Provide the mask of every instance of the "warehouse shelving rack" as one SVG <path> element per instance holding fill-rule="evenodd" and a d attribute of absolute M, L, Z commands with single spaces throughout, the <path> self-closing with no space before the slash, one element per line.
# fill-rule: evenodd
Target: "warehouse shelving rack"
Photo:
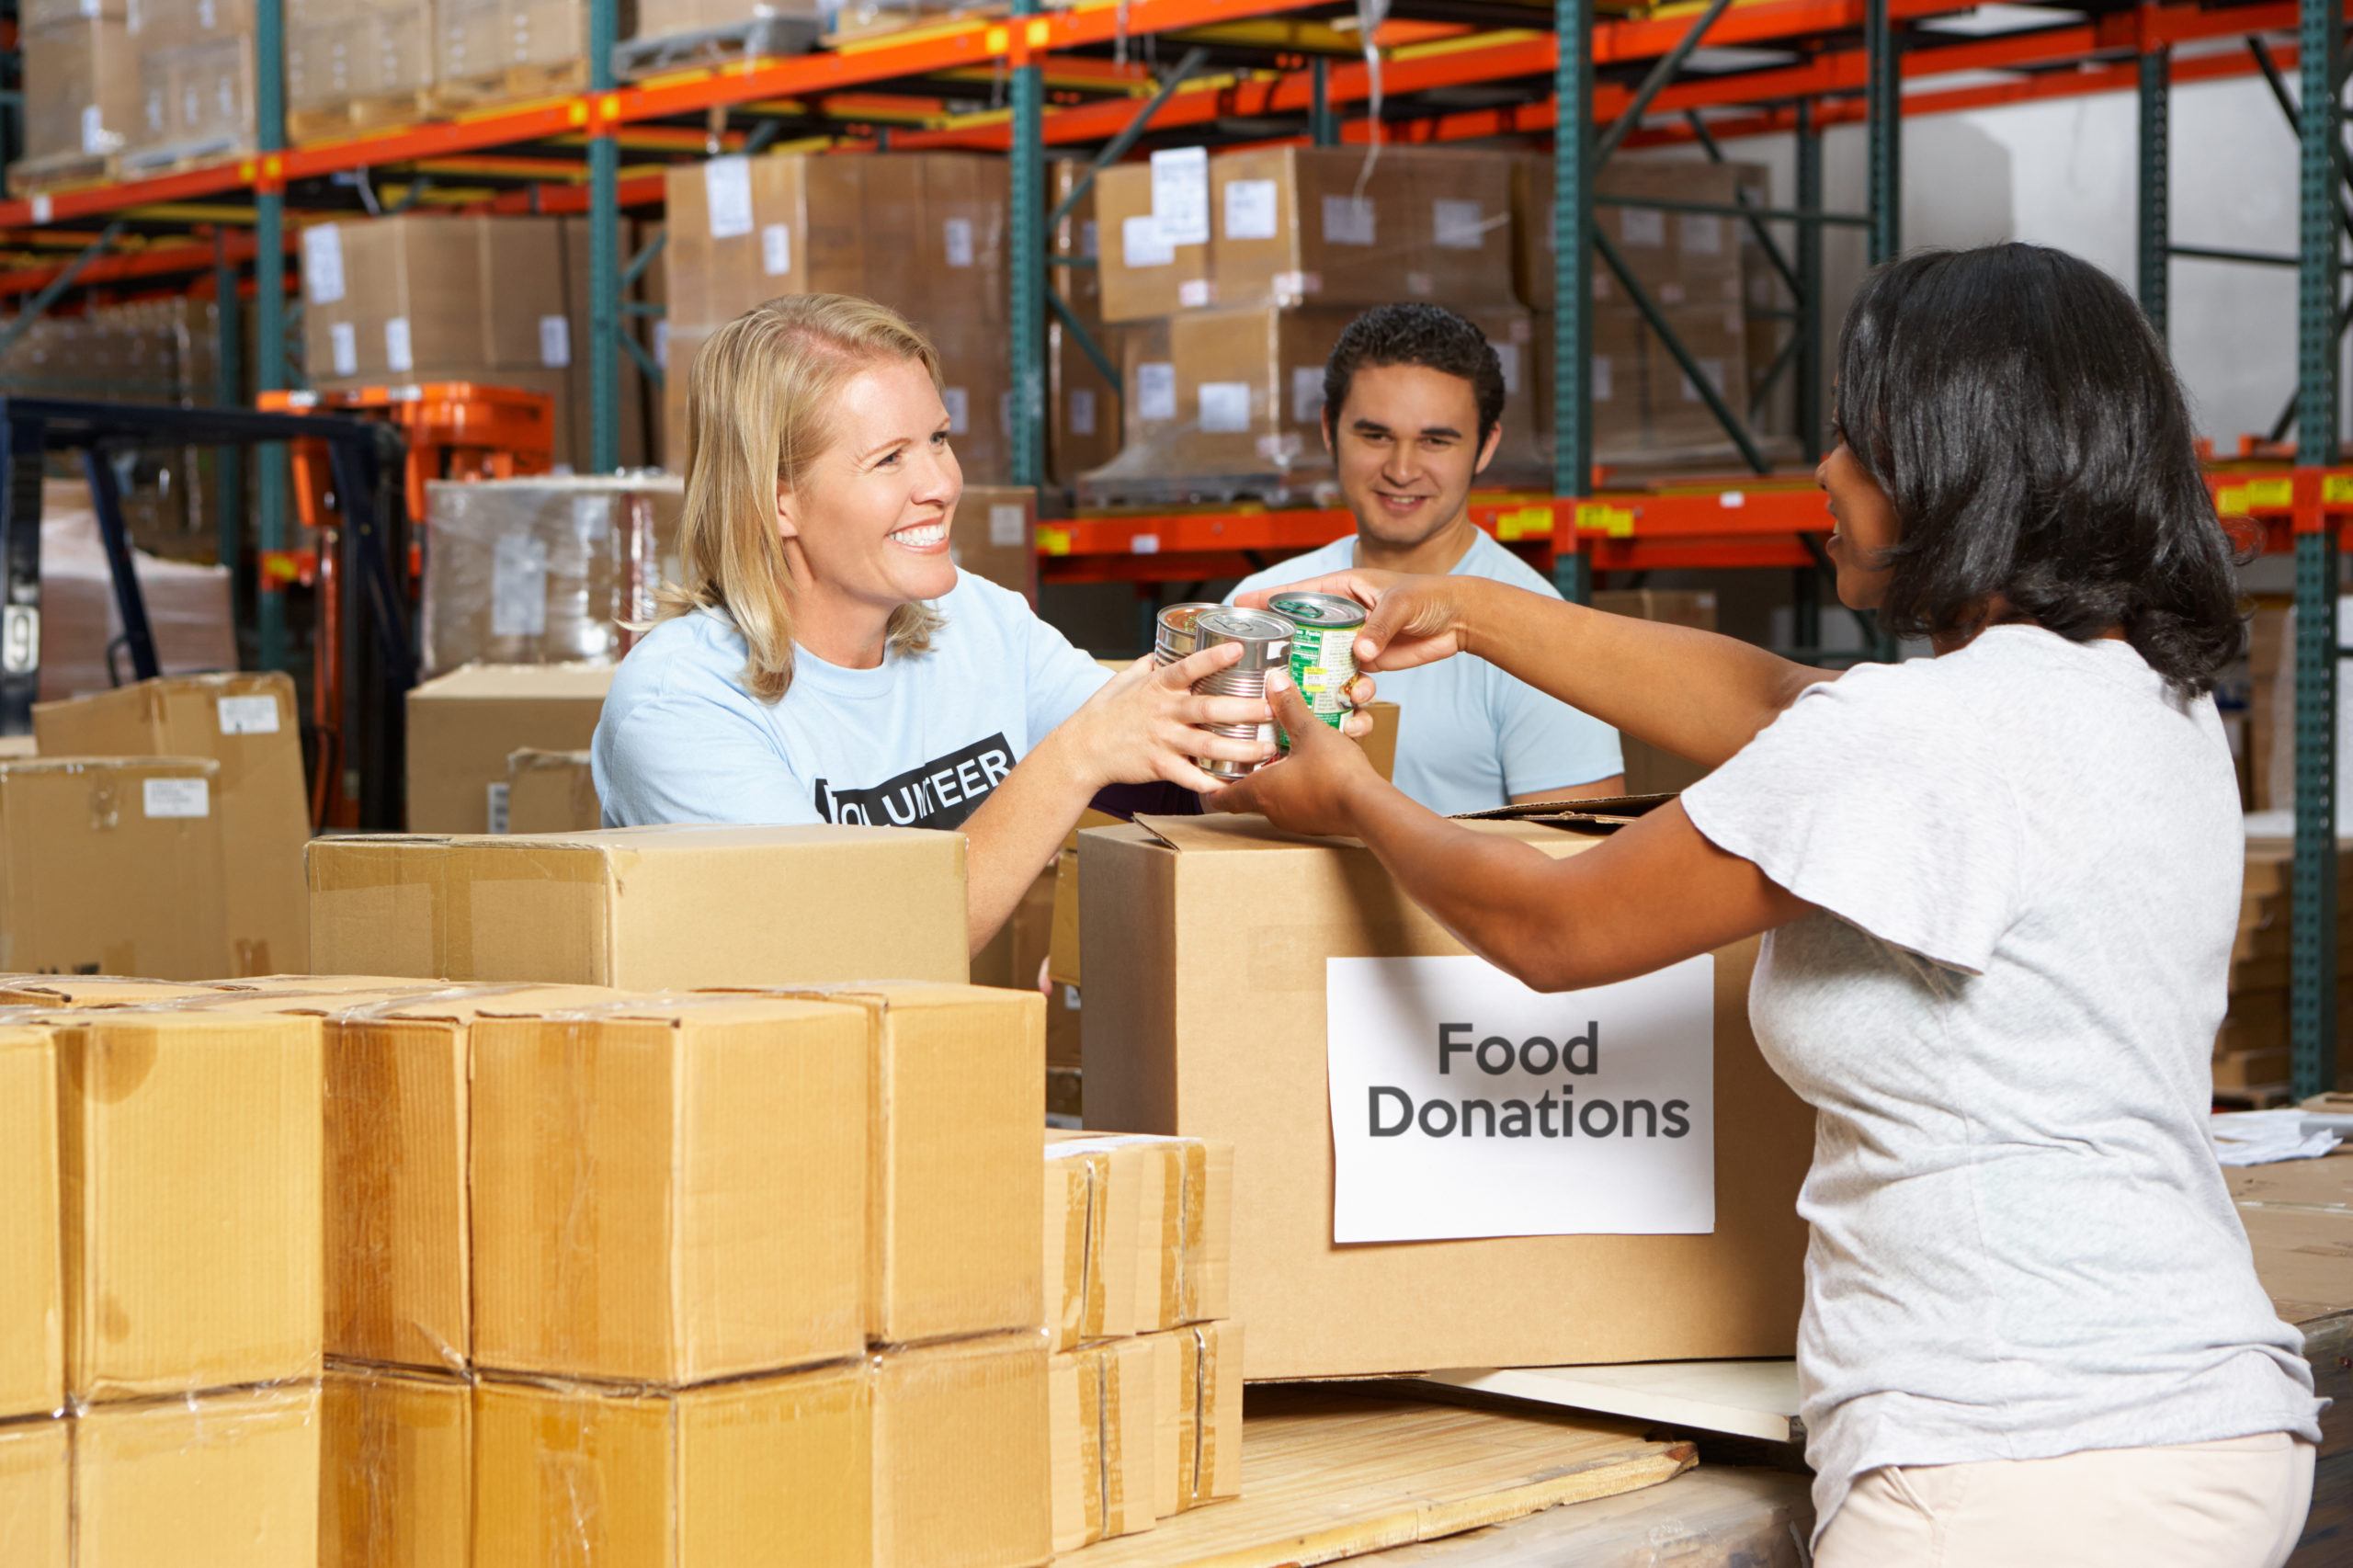
<path fill-rule="evenodd" d="M 609 470 L 619 450 L 619 357 L 638 351 L 621 295 L 648 257 L 620 255 L 620 215 L 660 204 L 663 164 L 727 152 L 953 148 L 1002 151 L 1013 159 L 1009 259 L 1015 479 L 1042 480 L 1043 335 L 1054 272 L 1084 259 L 1050 256 L 1042 162 L 1051 150 L 1126 153 L 1171 141 L 1432 143 L 1496 138 L 1556 146 L 1557 363 L 1586 366 L 1595 167 L 1614 146 L 1789 134 L 1796 140 L 1796 203 L 1789 210 L 1722 209 L 1763 238 L 1799 302 L 1785 362 L 1809 455 L 1823 426 L 1822 243 L 1825 227 L 1859 227 L 1874 261 L 1898 253 L 1900 138 L 1905 117 L 2092 93 L 2137 91 L 2142 112 L 2140 297 L 2162 326 L 2171 255 L 2289 262 L 2172 243 L 2166 219 L 2165 119 L 2173 85 L 2290 68 L 2300 81 L 2300 296 L 2295 451 L 2331 460 L 2222 464 L 2212 479 L 2220 504 L 2296 557 L 2299 624 L 2293 1059 L 2300 1091 L 2335 1082 L 2334 735 L 2338 532 L 2353 514 L 2353 472 L 2336 469 L 2340 131 L 2343 0 L 2006 6 L 2007 29 L 1955 30 L 1975 0 L 1700 0 L 1598 17 L 1594 0 L 1098 0 L 1042 13 L 1035 0 L 794 56 L 695 67 L 622 85 L 613 77 L 614 0 L 593 0 L 588 90 L 324 143 L 289 147 L 281 87 L 282 0 L 257 0 L 258 137 L 253 155 L 152 177 L 43 192 L 0 205 L 1 293 L 25 302 L 18 324 L 75 293 L 200 290 L 217 296 L 232 387 L 242 301 L 251 299 L 261 351 L 253 380 L 266 391 L 286 387 L 290 220 L 403 206 L 591 214 L 593 467 Z M 1818 642 L 1811 616 L 1827 520 L 1802 472 L 1773 472 L 1730 408 L 1715 407 L 1747 472 L 1636 481 L 1593 468 L 1589 391 L 1579 372 L 1556 399 L 1552 493 L 1478 498 L 1477 520 L 1549 562 L 1566 591 L 1582 596 L 1595 574 L 1688 565 L 1791 569 L 1801 643 Z M 1046 579 L 1165 583 L 1222 575 L 1346 532 L 1344 513 L 1227 508 L 1049 517 L 1039 534 Z M 1823 210 L 1822 137 L 1830 126 L 1861 122 L 1868 137 L 1867 201 L 1859 213 Z M 282 551 L 288 508 L 281 464 L 258 464 L 260 547 Z M 278 595 L 263 592 L 258 615 L 263 661 L 283 663 L 286 635 Z M 2241 44 L 2293 33 L 2294 48 Z"/>

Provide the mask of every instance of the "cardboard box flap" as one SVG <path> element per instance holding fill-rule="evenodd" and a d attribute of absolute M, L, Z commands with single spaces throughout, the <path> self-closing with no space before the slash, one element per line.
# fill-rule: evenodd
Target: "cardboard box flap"
<path fill-rule="evenodd" d="M 1215 813 L 1199 816 L 1137 815 L 1134 824 L 1174 851 L 1198 853 L 1306 849 L 1364 849 L 1362 843 L 1351 837 L 1317 837 L 1283 832 L 1261 815 Z M 1556 856 L 1589 846 L 1586 841 L 1567 837 L 1548 822 L 1481 818 L 1454 819 L 1474 831 L 1529 843 Z"/>

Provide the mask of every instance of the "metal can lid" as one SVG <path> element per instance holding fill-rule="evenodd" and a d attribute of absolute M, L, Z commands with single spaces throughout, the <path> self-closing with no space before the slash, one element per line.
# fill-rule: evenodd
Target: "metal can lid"
<path fill-rule="evenodd" d="M 1364 625 L 1366 619 L 1365 610 L 1352 600 L 1337 596 L 1317 593 L 1279 594 L 1268 602 L 1271 610 L 1303 627 L 1346 629 Z"/>
<path fill-rule="evenodd" d="M 1192 630 L 1199 616 L 1205 612 L 1219 609 L 1222 606 L 1214 602 L 1190 602 L 1169 606 L 1160 611 L 1157 619 L 1161 629 L 1176 631 L 1188 631 Z"/>
<path fill-rule="evenodd" d="M 1253 642 L 1288 641 L 1297 630 L 1292 622 L 1279 615 L 1233 607 L 1221 607 L 1214 610 L 1202 612 L 1196 620 L 1196 628 L 1202 635 Z"/>

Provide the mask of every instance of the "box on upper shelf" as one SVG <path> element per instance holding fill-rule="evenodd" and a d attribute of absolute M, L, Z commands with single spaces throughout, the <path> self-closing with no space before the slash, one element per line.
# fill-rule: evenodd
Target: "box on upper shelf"
<path fill-rule="evenodd" d="M 407 694 L 407 823 L 413 832 L 472 834 L 506 830 L 507 758 L 518 746 L 563 751 L 585 750 L 591 743 L 613 675 L 611 664 L 494 665 L 465 665 L 423 683 Z"/>

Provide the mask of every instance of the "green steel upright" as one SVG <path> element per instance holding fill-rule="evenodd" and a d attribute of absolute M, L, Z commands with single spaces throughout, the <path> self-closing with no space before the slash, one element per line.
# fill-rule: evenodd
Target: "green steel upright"
<path fill-rule="evenodd" d="M 1010 278 L 1011 398 L 1008 413 L 1012 482 L 1017 486 L 1036 487 L 1044 482 L 1045 343 L 1047 225 L 1042 145 L 1043 74 L 1023 45 L 1010 76 L 1009 217 L 1008 270 Z M 1027 30 L 1039 10 L 1038 0 L 1013 0 L 1012 27 Z M 991 411 L 972 410 L 969 418 L 986 418 Z"/>
<path fill-rule="evenodd" d="M 221 229 L 215 234 L 215 302 L 216 372 L 213 401 L 222 406 L 238 406 L 242 401 L 243 366 L 243 329 L 240 292 L 240 267 L 229 253 L 227 230 Z M 244 450 L 235 445 L 224 445 L 212 449 L 215 477 L 218 562 L 227 574 L 235 611 L 241 612 L 252 602 L 253 587 L 243 579 Z"/>
<path fill-rule="evenodd" d="M 2138 56 L 2139 161 L 2137 200 L 2137 296 L 2144 313 L 2161 339 L 2166 336 L 2169 286 L 2169 53 L 2161 48 Z"/>
<path fill-rule="evenodd" d="M 256 391 L 264 393 L 286 388 L 283 206 L 282 181 L 270 176 L 269 166 L 285 148 L 284 52 L 283 0 L 256 0 L 256 144 L 265 175 L 256 194 Z M 256 451 L 257 548 L 265 553 L 285 549 L 289 494 L 285 450 L 281 444 L 267 444 Z M 278 591 L 256 592 L 257 662 L 264 671 L 289 667 L 283 595 Z"/>
<path fill-rule="evenodd" d="M 589 341 L 584 347 L 589 357 L 591 400 L 591 472 L 610 473 L 620 468 L 619 357 L 621 326 L 619 244 L 618 147 L 611 124 L 604 118 L 600 101 L 614 90 L 613 60 L 618 0 L 589 0 L 590 88 L 601 106 L 591 117 L 592 134 L 588 143 L 589 199 Z"/>
<path fill-rule="evenodd" d="M 1900 59 L 1896 31 L 1889 14 L 1888 0 L 1867 0 L 1866 15 L 1868 180 L 1870 225 L 1869 231 L 1869 264 L 1878 266 L 1895 258 L 1901 251 L 1901 138 L 1902 131 Z"/>
<path fill-rule="evenodd" d="M 2293 1091 L 2300 1098 L 2336 1088 L 2337 928 L 2336 812 L 2336 733 L 2338 553 L 2334 528 L 2296 536 L 2295 839 L 2290 956 L 2290 1073 Z M 2337 62 L 2343 41 L 2339 0 L 2300 0 L 2300 153 L 2297 464 L 2334 467 L 2338 452 L 2339 396 L 2335 323 L 2340 278 L 2336 185 L 2340 157 Z"/>
<path fill-rule="evenodd" d="M 1585 497 L 1591 490 L 1592 424 L 1590 369 L 1592 259 L 1592 151 L 1594 140 L 1593 0 L 1555 0 L 1556 56 L 1552 229 L 1554 272 L 1553 352 L 1556 369 L 1552 430 L 1554 494 L 1561 497 Z M 1585 554 L 1573 549 L 1555 551 L 1555 583 L 1563 597 L 1579 603 L 1590 601 L 1591 583 Z"/>

